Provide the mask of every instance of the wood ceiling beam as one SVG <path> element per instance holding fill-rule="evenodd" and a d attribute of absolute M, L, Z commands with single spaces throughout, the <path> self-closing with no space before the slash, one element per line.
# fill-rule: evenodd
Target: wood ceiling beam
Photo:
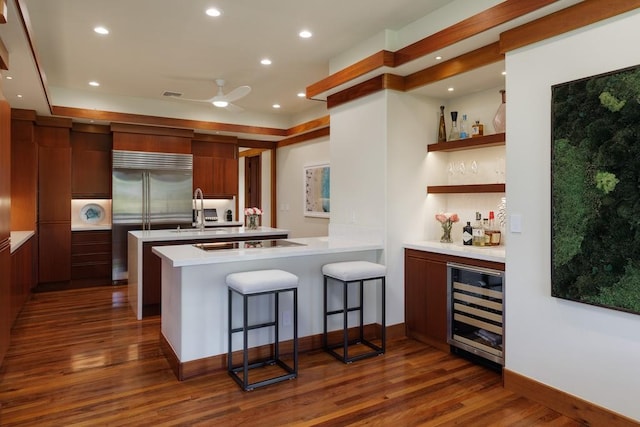
<path fill-rule="evenodd" d="M 393 67 L 395 61 L 393 52 L 382 50 L 337 72 L 322 80 L 307 87 L 306 92 L 306 97 L 311 99 L 325 91 L 338 86 L 372 71 L 385 66 Z"/>
<path fill-rule="evenodd" d="M 4 24 L 7 23 L 7 17 L 8 11 L 7 4 L 6 0 L 0 0 L 0 24 Z"/>
<path fill-rule="evenodd" d="M 404 80 L 405 86 L 405 90 L 410 90 L 463 73 L 487 65 L 504 60 L 504 56 L 500 51 L 499 41 L 480 48 L 457 57 L 411 74 L 406 76 Z"/>
<path fill-rule="evenodd" d="M 332 108 L 336 106 L 371 94 L 382 90 L 389 89 L 401 91 L 404 91 L 404 77 L 392 74 L 382 74 L 366 81 L 331 95 L 327 99 L 327 108 Z"/>
<path fill-rule="evenodd" d="M 395 52 L 395 66 L 401 65 L 481 33 L 502 24 L 553 3 L 558 0 L 507 0 L 457 23 L 419 41 L 403 48 Z"/>
<path fill-rule="evenodd" d="M 640 0 L 611 0 L 607 1 L 597 0 L 585 0 L 579 3 L 502 33 L 500 37 L 500 52 L 503 53 L 559 35 L 594 23 L 636 9 L 640 7 Z"/>
<path fill-rule="evenodd" d="M 53 106 L 51 112 L 55 115 L 77 118 L 98 120 L 110 122 L 119 122 L 173 127 L 226 132 L 252 134 L 274 136 L 287 136 L 287 131 L 283 129 L 223 123 L 170 118 L 126 113 L 122 113 L 69 107 Z"/>
<path fill-rule="evenodd" d="M 312 130 L 324 127 L 329 126 L 330 122 L 330 117 L 331 116 L 327 115 L 320 118 L 309 121 L 295 126 L 287 130 L 287 136 L 292 136 L 297 135 L 308 132 Z"/>
<path fill-rule="evenodd" d="M 316 139 L 330 135 L 330 127 L 325 127 L 323 128 L 317 129 L 303 134 L 288 138 L 284 139 L 276 143 L 276 148 L 281 148 L 286 146 L 311 140 Z"/>
<path fill-rule="evenodd" d="M 9 68 L 9 54 L 7 49 L 1 38 L 0 39 L 0 69 L 3 70 L 8 70 Z"/>

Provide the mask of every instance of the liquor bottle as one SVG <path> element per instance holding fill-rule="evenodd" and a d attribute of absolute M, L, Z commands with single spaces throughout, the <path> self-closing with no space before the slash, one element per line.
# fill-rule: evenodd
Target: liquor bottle
<path fill-rule="evenodd" d="M 467 222 L 466 226 L 463 227 L 463 245 L 472 245 L 473 233 L 473 229 L 469 220 Z"/>
<path fill-rule="evenodd" d="M 490 246 L 491 242 L 491 237 L 492 231 L 489 226 L 489 222 L 487 218 L 483 219 L 482 227 L 484 231 L 484 246 Z"/>
<path fill-rule="evenodd" d="M 452 111 L 451 113 L 452 123 L 452 127 L 449 136 L 449 141 L 460 139 L 460 134 L 457 125 L 457 120 L 458 112 L 456 111 Z"/>
<path fill-rule="evenodd" d="M 440 106 L 439 130 L 438 133 L 438 141 L 436 142 L 445 142 L 446 140 L 446 131 L 444 113 L 444 106 Z"/>
<path fill-rule="evenodd" d="M 476 137 L 483 136 L 484 125 L 482 124 L 477 120 L 476 120 L 474 125 L 472 127 L 472 137 Z"/>
<path fill-rule="evenodd" d="M 469 134 L 467 130 L 468 128 L 467 116 L 465 113 L 462 117 L 462 120 L 460 126 L 460 139 L 462 139 L 469 138 Z"/>
<path fill-rule="evenodd" d="M 500 245 L 501 239 L 501 232 L 499 228 L 495 224 L 495 219 L 494 212 L 490 210 L 489 215 L 489 223 L 490 237 L 489 241 L 491 246 L 496 246 Z"/>
<path fill-rule="evenodd" d="M 482 226 L 482 221 L 480 212 L 476 212 L 476 220 L 472 232 L 473 237 L 472 240 L 472 246 L 485 246 L 485 239 L 484 230 Z"/>

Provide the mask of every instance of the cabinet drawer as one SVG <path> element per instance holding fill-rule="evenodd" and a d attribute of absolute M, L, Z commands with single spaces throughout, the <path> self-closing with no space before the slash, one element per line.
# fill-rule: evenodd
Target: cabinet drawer
<path fill-rule="evenodd" d="M 107 230 L 97 230 L 95 231 L 76 231 L 72 232 L 72 244 L 97 243 L 104 243 L 111 244 L 111 231 Z"/>
<path fill-rule="evenodd" d="M 72 255 L 72 265 L 91 264 L 111 262 L 111 253 L 107 253 L 103 252 L 104 253 L 96 253 L 76 254 Z"/>
<path fill-rule="evenodd" d="M 112 249 L 111 246 L 111 242 L 107 243 L 85 243 L 81 244 L 73 243 L 71 249 L 72 255 L 93 254 L 108 253 L 110 254 Z"/>

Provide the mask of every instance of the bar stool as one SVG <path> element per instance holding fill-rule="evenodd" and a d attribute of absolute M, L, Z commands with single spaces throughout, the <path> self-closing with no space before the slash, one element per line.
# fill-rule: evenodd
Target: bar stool
<path fill-rule="evenodd" d="M 254 271 L 234 273 L 227 275 L 226 282 L 228 289 L 228 374 L 246 391 L 297 377 L 298 367 L 297 296 L 298 277 L 291 273 L 280 270 L 258 270 Z M 292 292 L 293 300 L 293 366 L 284 362 L 280 356 L 279 327 L 279 303 L 280 295 L 286 292 Z M 267 327 L 274 327 L 274 343 L 270 356 L 266 359 L 249 362 L 248 331 Z M 267 322 L 255 324 L 249 324 L 249 316 L 248 309 L 249 299 L 261 295 L 273 295 L 273 319 Z M 264 367 L 276 365 L 284 370 L 284 374 L 253 382 L 249 382 L 249 373 L 251 369 Z M 243 364 L 233 367 L 232 352 L 232 334 L 243 332 Z M 243 314 L 242 327 L 233 328 L 232 302 L 234 293 L 242 296 Z"/>
<path fill-rule="evenodd" d="M 321 268 L 324 276 L 324 318 L 323 349 L 345 363 L 350 363 L 368 357 L 384 354 L 386 346 L 386 334 L 385 313 L 386 309 L 385 298 L 385 286 L 386 266 L 366 261 L 352 261 L 326 264 Z M 364 338 L 364 324 L 363 299 L 364 281 L 381 280 L 381 346 L 376 345 Z M 327 323 L 329 316 L 343 314 L 342 343 L 328 345 Z M 335 310 L 328 310 L 328 278 L 343 283 L 342 308 Z M 358 338 L 349 341 L 348 313 L 359 311 Z M 359 283 L 359 306 L 349 307 L 348 298 L 348 291 L 350 283 Z M 368 347 L 372 350 L 349 357 L 349 346 L 362 344 Z M 342 355 L 334 351 L 342 347 Z"/>

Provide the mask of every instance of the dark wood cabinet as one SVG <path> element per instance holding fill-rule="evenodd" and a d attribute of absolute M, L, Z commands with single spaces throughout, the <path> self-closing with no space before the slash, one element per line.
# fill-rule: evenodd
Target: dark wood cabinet
<path fill-rule="evenodd" d="M 11 323 L 13 323 L 27 300 L 35 283 L 35 272 L 33 260 L 35 247 L 34 242 L 35 238 L 31 237 L 18 248 L 11 255 Z"/>
<path fill-rule="evenodd" d="M 71 190 L 73 199 L 111 199 L 111 159 L 112 139 L 109 127 L 105 126 L 91 126 L 74 124 L 71 134 L 72 166 L 72 185 Z"/>
<path fill-rule="evenodd" d="M 407 336 L 448 351 L 446 307 L 447 301 L 447 277 L 446 260 L 439 257 L 434 257 L 431 253 L 407 249 L 405 253 L 405 324 Z"/>
<path fill-rule="evenodd" d="M 233 143 L 204 141 L 194 140 L 192 143 L 193 165 L 193 189 L 201 188 L 206 198 L 229 198 L 238 195 L 238 152 L 237 145 Z"/>
<path fill-rule="evenodd" d="M 0 365 L 9 346 L 11 325 L 10 288 L 10 230 L 11 190 L 10 186 L 11 178 L 11 138 L 10 134 L 11 122 L 11 113 L 9 104 L 5 99 L 0 84 Z"/>
<path fill-rule="evenodd" d="M 70 134 L 71 121 L 60 119 L 48 119 L 44 125 L 37 124 L 35 131 L 35 137 L 38 148 L 38 264 L 39 283 L 62 282 L 68 282 L 71 278 L 71 157 Z"/>
<path fill-rule="evenodd" d="M 71 278 L 74 285 L 89 282 L 93 285 L 104 285 L 111 284 L 112 262 L 112 253 L 111 230 L 91 230 L 89 231 L 76 231 L 72 232 L 71 254 Z"/>

